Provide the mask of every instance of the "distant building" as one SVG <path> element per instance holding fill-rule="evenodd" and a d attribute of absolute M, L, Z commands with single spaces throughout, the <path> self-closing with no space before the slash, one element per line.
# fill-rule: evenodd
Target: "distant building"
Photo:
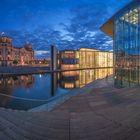
<path fill-rule="evenodd" d="M 53 62 L 53 65 L 55 65 L 55 69 L 68 70 L 76 69 L 93 68 L 102 68 L 113 67 L 113 53 L 111 52 L 107 52 L 94 49 L 82 48 L 78 50 L 66 50 L 60 51 L 56 54 L 57 53 L 52 53 L 53 57 L 57 58 L 58 59 L 54 61 L 56 62 Z"/>
<path fill-rule="evenodd" d="M 31 44 L 27 44 L 23 47 L 21 48 L 17 48 L 12 45 L 12 39 L 9 37 L 5 36 L 1 36 L 0 39 L 0 66 L 6 66 L 21 65 L 25 65 L 32 64 L 34 61 L 34 51 Z"/>
<path fill-rule="evenodd" d="M 47 66 L 49 67 L 50 65 L 50 60 L 46 59 L 37 59 L 33 61 L 35 62 L 33 63 L 37 66 L 38 65 L 44 66 L 42 65 Z"/>

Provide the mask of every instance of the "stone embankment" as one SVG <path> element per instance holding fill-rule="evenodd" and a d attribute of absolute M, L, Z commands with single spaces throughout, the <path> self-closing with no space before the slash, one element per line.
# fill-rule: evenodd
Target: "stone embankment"
<path fill-rule="evenodd" d="M 20 74 L 18 75 L 24 74 L 28 74 L 41 73 L 50 71 L 50 68 L 48 67 L 43 66 L 43 67 L 28 66 L 19 66 L 15 67 L 0 67 L 0 75 L 9 75 L 14 74 L 12 75 L 16 74 Z"/>

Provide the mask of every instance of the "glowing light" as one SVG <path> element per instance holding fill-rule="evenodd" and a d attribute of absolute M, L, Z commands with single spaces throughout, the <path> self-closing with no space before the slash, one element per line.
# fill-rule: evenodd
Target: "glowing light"
<path fill-rule="evenodd" d="M 2 32 L 1 35 L 4 35 L 5 33 L 6 32 Z"/>
<path fill-rule="evenodd" d="M 40 73 L 39 75 L 40 79 L 42 76 Z"/>

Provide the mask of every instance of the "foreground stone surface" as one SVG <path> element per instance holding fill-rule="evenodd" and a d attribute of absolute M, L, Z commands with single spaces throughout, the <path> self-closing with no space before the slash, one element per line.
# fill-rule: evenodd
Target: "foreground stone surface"
<path fill-rule="evenodd" d="M 71 98 L 51 111 L 49 112 L 44 111 L 40 112 L 26 112 L 9 110 L 1 108 L 0 111 L 0 139 L 3 140 L 139 140 L 140 138 L 140 87 L 134 88 L 116 89 L 111 85 L 113 81 L 109 80 L 101 80 L 103 81 L 95 82 L 93 85 L 91 84 L 81 90 L 79 90 L 79 94 Z"/>

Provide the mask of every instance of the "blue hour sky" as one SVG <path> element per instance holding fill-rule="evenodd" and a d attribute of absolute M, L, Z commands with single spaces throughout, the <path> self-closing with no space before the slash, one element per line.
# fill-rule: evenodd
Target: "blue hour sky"
<path fill-rule="evenodd" d="M 50 45 L 55 44 L 60 50 L 67 49 L 77 49 L 81 47 L 94 48 L 98 48 L 104 50 L 112 50 L 112 40 L 101 32 L 98 28 L 117 11 L 132 0 L 1 0 L 0 7 L 0 32 L 5 32 L 5 34 L 13 38 L 13 45 L 17 47 L 22 47 L 25 43 L 29 42 L 32 44 L 35 51 L 35 58 L 44 58 L 49 57 L 50 51 Z"/>

